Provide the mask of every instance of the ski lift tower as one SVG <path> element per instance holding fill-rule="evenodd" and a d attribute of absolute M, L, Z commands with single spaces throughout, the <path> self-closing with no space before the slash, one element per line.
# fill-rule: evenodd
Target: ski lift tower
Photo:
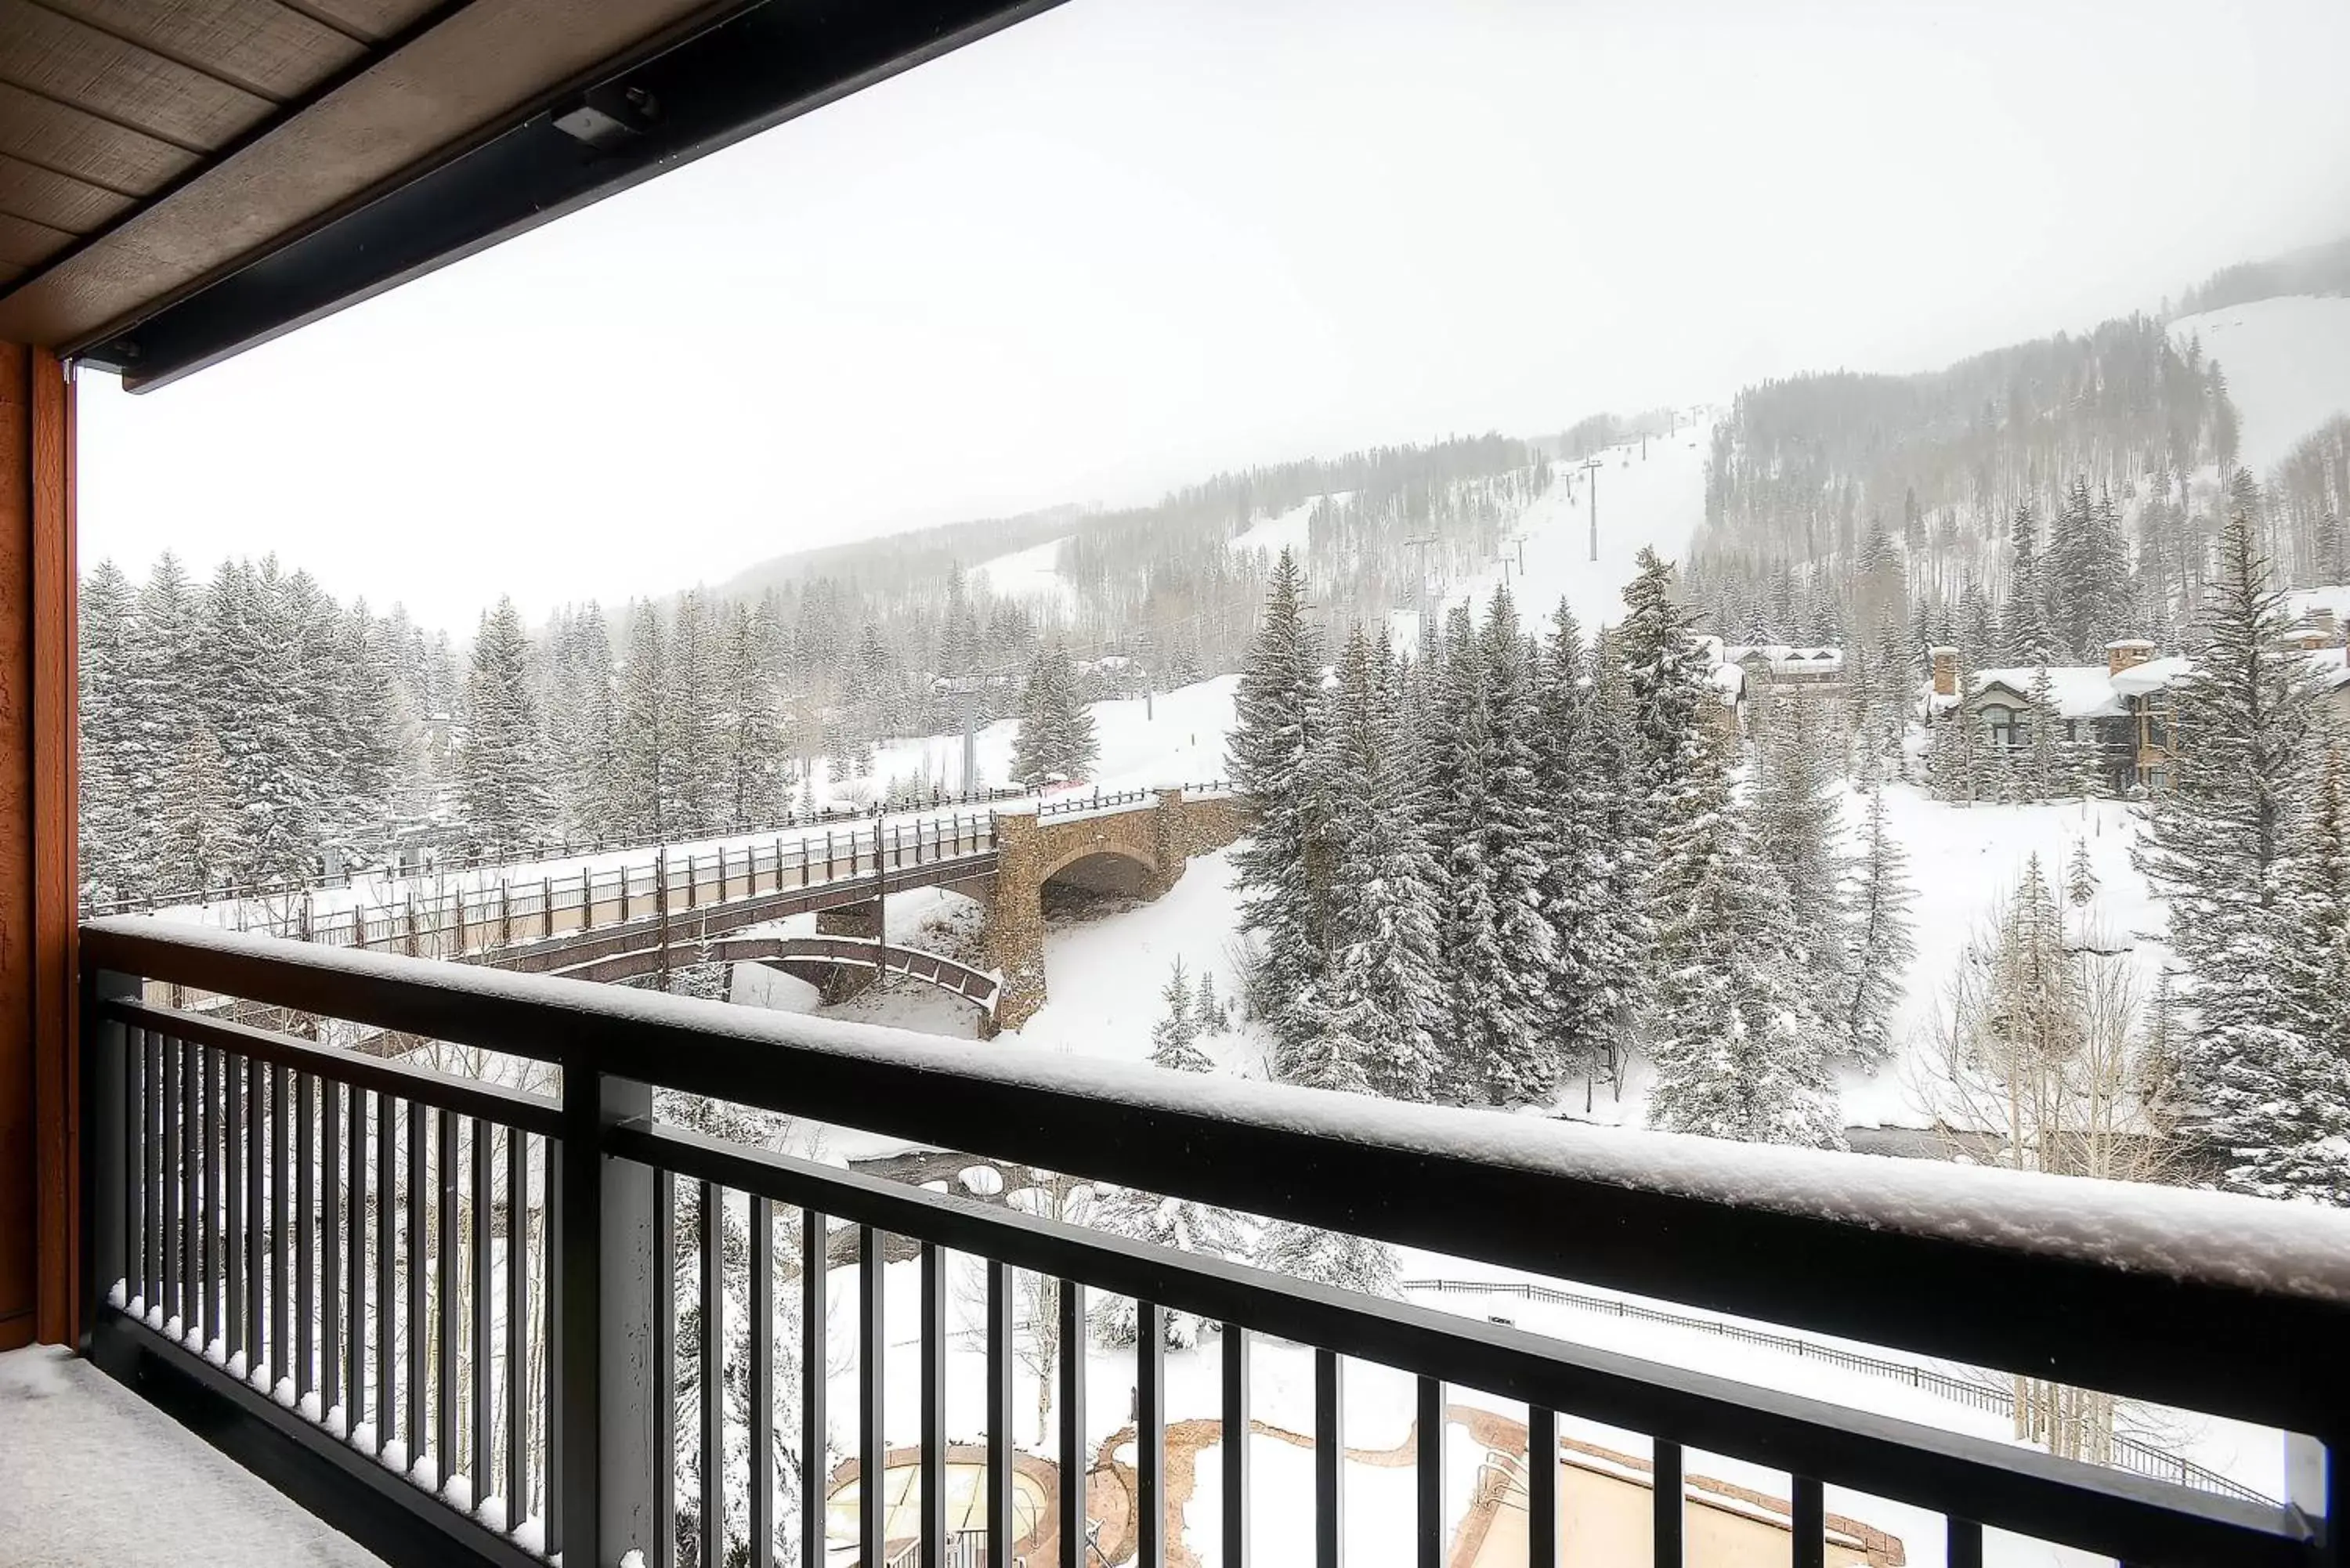
<path fill-rule="evenodd" d="M 1596 564 L 1599 560 L 1596 522 L 1596 483 L 1598 472 L 1603 465 L 1596 455 L 1580 465 L 1588 477 L 1587 499 L 1589 507 L 1589 561 Z"/>

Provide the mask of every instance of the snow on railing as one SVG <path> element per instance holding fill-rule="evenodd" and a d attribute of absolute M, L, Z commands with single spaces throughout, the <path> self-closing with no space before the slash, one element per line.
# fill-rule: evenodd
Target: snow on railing
<path fill-rule="evenodd" d="M 1906 1384 L 1980 1410 L 2007 1416 L 2015 1407 L 2012 1378 L 1980 1370 L 1970 1377 L 1912 1363 L 1897 1362 L 1814 1341 L 1773 1333 L 1735 1323 L 1663 1311 L 1624 1299 L 1521 1282 L 1418 1279 L 1399 1282 L 1404 1292 L 1499 1296 L 1533 1301 L 1705 1334 Z M 2278 1506 L 2277 1501 L 2204 1466 L 2117 1432 L 2109 1438 L 2118 1469 L 2269 1507 Z"/>

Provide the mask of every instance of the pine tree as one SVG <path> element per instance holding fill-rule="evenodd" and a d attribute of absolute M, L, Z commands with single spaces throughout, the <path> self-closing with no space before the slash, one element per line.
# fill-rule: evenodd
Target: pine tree
<path fill-rule="evenodd" d="M 2010 576 L 2007 599 L 2002 608 L 1998 634 L 2001 659 L 2008 664 L 2025 666 L 2044 663 L 2054 654 L 2054 639 L 2048 623 L 2046 591 L 2037 556 L 2037 524 L 2028 504 L 2020 504 L 2012 517 L 2010 535 Z"/>
<path fill-rule="evenodd" d="M 666 731 L 671 793 L 671 826 L 686 837 L 712 834 L 723 826 L 732 794 L 724 736 L 723 652 L 708 595 L 698 587 L 681 595 L 673 618 L 668 664 L 669 690 Z"/>
<path fill-rule="evenodd" d="M 1604 1059 L 1628 997 L 1628 980 L 1636 965 L 1611 877 L 1626 815 L 1618 807 L 1620 755 L 1602 713 L 1600 683 L 1575 618 L 1563 600 L 1555 611 L 1541 671 L 1542 787 L 1550 807 L 1548 836 L 1552 849 L 1544 881 L 1544 911 L 1555 936 L 1549 982 L 1549 1021 L 1562 1062 L 1589 1069 Z"/>
<path fill-rule="evenodd" d="M 1445 1023 L 1445 996 L 1439 974 L 1437 867 L 1419 832 L 1418 798 L 1395 702 L 1391 653 L 1383 637 L 1375 651 L 1358 628 L 1342 655 L 1321 765 L 1329 783 L 1333 859 L 1326 934 L 1326 969 L 1316 980 L 1312 1006 L 1319 1029 L 1312 1048 L 1359 1073 L 1369 1090 L 1392 1098 L 1429 1098 L 1440 1068 L 1438 1036 Z"/>
<path fill-rule="evenodd" d="M 1915 950 L 1911 909 L 1917 895 L 1908 877 L 1906 850 L 1889 829 L 1884 782 L 1874 780 L 1863 825 L 1862 851 L 1853 861 L 1843 891 L 1846 952 L 1841 967 L 1841 1018 L 1844 1049 L 1858 1061 L 1873 1067 L 1890 1057 L 1896 1046 L 1889 1029 Z"/>
<path fill-rule="evenodd" d="M 531 676 L 531 649 L 520 616 L 510 598 L 504 597 L 482 618 L 475 638 L 467 691 L 467 729 L 459 775 L 460 799 L 472 848 L 486 856 L 512 857 L 546 840 L 552 824 L 553 805 L 546 788 L 543 735 Z"/>
<path fill-rule="evenodd" d="M 1194 996 L 1180 956 L 1174 960 L 1168 985 L 1159 993 L 1167 1011 L 1153 1029 L 1150 1060 L 1154 1065 L 1171 1070 L 1200 1072 L 1212 1071 L 1212 1062 L 1194 1044 L 1203 1023 L 1194 1010 Z"/>
<path fill-rule="evenodd" d="M 1091 711 L 1079 701 L 1069 662 L 1062 644 L 1057 640 L 1036 653 L 1024 692 L 1020 721 L 1014 745 L 1012 779 L 1024 788 L 1040 789 L 1083 779 L 1097 757 L 1098 750 Z"/>
<path fill-rule="evenodd" d="M 1842 1147 L 1838 1102 L 1826 1064 L 1832 1042 L 1798 983 L 1786 904 L 1718 769 L 1678 795 L 1665 827 L 1658 875 L 1660 964 L 1651 1030 L 1656 1083 L 1648 1114 L 1651 1127 L 1721 1138 Z"/>
<path fill-rule="evenodd" d="M 1243 925 L 1262 945 L 1252 994 L 1273 1001 L 1265 1021 L 1283 1047 L 1299 1048 L 1318 1033 L 1318 1021 L 1311 1015 L 1312 982 L 1324 972 L 1330 849 L 1327 799 L 1316 766 L 1321 701 L 1318 649 L 1304 618 L 1304 576 L 1290 552 L 1284 551 L 1274 568 L 1266 603 L 1243 661 L 1227 749 L 1227 775 L 1253 807 L 1251 832 L 1232 850 Z"/>
<path fill-rule="evenodd" d="M 1225 1005 L 1220 999 L 1216 991 L 1212 971 L 1203 966 L 1200 971 L 1193 1013 L 1199 1031 L 1202 1033 L 1220 1033 L 1227 1027 L 1227 1014 Z"/>
<path fill-rule="evenodd" d="M 1824 741 L 1814 727 L 1811 699 L 1798 697 L 1777 700 L 1761 743 L 1753 814 L 1756 848 L 1779 884 L 1789 909 L 1803 971 L 1829 992 L 1837 988 L 1846 950 L 1838 891 L 1845 871 L 1840 850 L 1841 814 Z"/>
<path fill-rule="evenodd" d="M 2048 666 L 2044 662 L 2035 666 L 2029 688 L 2030 711 L 2026 745 L 2022 756 L 2006 759 L 2011 772 L 2021 774 L 2013 793 L 2020 799 L 2042 802 L 2054 800 L 2073 793 L 2069 755 L 2065 749 L 2059 710 Z"/>
<path fill-rule="evenodd" d="M 672 823 L 670 647 L 654 604 L 641 600 L 631 606 L 626 652 L 619 676 L 619 699 L 613 730 L 613 757 L 608 819 L 611 831 L 630 838 L 667 840 Z"/>
<path fill-rule="evenodd" d="M 137 659 L 133 590 L 128 577 L 109 560 L 101 560 L 80 585 L 78 701 L 80 766 L 78 809 L 82 885 L 86 897 L 149 892 L 156 879 L 145 812 L 135 804 L 143 792 L 135 785 L 156 775 L 139 771 L 141 760 L 128 688 L 130 672 Z"/>
<path fill-rule="evenodd" d="M 2172 946 L 2193 981 L 2183 1075 L 2200 1130 L 2234 1158 L 2222 1180 L 2239 1190 L 2350 1206 L 2350 1064 L 2325 1048 L 2329 1023 L 2312 1009 L 2323 984 L 2306 936 L 2306 891 L 2317 836 L 2310 828 L 2317 695 L 2302 661 L 2272 656 L 2288 618 L 2241 513 L 2227 524 L 2200 627 L 2205 647 L 2192 672 L 2172 689 L 2176 759 L 2170 793 L 2143 810 L 2144 832 L 2133 857 L 2168 906 Z"/>
<path fill-rule="evenodd" d="M 1090 1218 L 1095 1229 L 1179 1251 L 1217 1257 L 1237 1257 L 1247 1251 L 1240 1222 L 1225 1211 L 1205 1203 L 1119 1188 L 1106 1188 L 1097 1196 Z M 1197 1073 L 1213 1072 L 1213 1062 L 1193 1043 L 1201 1023 L 1192 1012 L 1192 988 L 1179 956 L 1160 996 L 1168 1011 L 1153 1029 L 1151 1064 L 1165 1070 Z M 1139 1331 L 1136 1302 L 1125 1296 L 1097 1295 L 1089 1315 L 1094 1334 L 1105 1344 L 1124 1347 L 1135 1345 Z M 1162 1318 L 1166 1345 L 1178 1348 L 1196 1343 L 1204 1321 L 1195 1313 L 1167 1312 Z"/>
<path fill-rule="evenodd" d="M 338 664 L 337 757 L 341 770 L 330 815 L 332 836 L 356 856 L 380 841 L 391 822 L 400 771 L 403 739 L 391 659 L 382 641 L 382 629 L 362 599 L 355 602 L 338 626 Z"/>
<path fill-rule="evenodd" d="M 2084 838 L 2075 840 L 2068 861 L 2066 892 L 2068 902 L 2075 909 L 2085 908 L 2095 900 L 2099 886 L 2088 852 L 2087 841 Z"/>
<path fill-rule="evenodd" d="M 234 831 L 235 818 L 225 764 L 220 746 L 208 727 L 199 722 L 190 729 L 162 777 L 153 830 L 152 861 L 159 888 L 170 891 L 210 889 L 231 880 L 239 874 L 243 851 Z"/>

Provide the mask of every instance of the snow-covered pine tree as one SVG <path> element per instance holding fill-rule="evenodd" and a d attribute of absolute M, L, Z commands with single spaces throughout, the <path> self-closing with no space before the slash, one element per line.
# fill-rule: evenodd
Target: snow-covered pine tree
<path fill-rule="evenodd" d="M 1312 1049 L 1350 1064 L 1370 1091 L 1393 1098 L 1426 1099 L 1440 1070 L 1438 1037 L 1446 1022 L 1445 990 L 1439 971 L 1437 867 L 1420 834 L 1418 794 L 1393 694 L 1392 655 L 1383 635 L 1375 650 L 1358 628 L 1343 650 L 1319 766 L 1329 784 L 1332 857 L 1325 972 L 1316 980 L 1313 1008 L 1320 1031 Z"/>
<path fill-rule="evenodd" d="M 1193 1009 L 1193 1016 L 1199 1032 L 1211 1033 L 1222 1032 L 1227 1026 L 1227 1007 L 1220 998 L 1215 988 L 1213 971 L 1203 965 L 1201 970 Z"/>
<path fill-rule="evenodd" d="M 1249 994 L 1274 1000 L 1265 1020 L 1283 1047 L 1300 1047 L 1319 1032 L 1311 1006 L 1311 985 L 1324 971 L 1330 842 L 1326 794 L 1315 766 L 1321 701 L 1317 642 L 1304 618 L 1305 576 L 1286 549 L 1274 566 L 1265 605 L 1243 660 L 1227 748 L 1227 775 L 1253 807 L 1252 831 L 1232 850 L 1243 925 L 1259 945 L 1259 971 Z"/>
<path fill-rule="evenodd" d="M 1549 981 L 1549 1022 L 1563 1064 L 1590 1073 L 1603 1059 L 1627 997 L 1626 981 L 1634 966 L 1610 888 L 1610 864 L 1617 851 L 1615 792 L 1621 781 L 1610 780 L 1603 753 L 1614 738 L 1601 735 L 1596 687 L 1589 651 L 1568 606 L 1563 599 L 1555 613 L 1540 671 L 1541 784 L 1549 809 L 1550 855 L 1544 881 L 1544 909 L 1555 937 Z"/>
<path fill-rule="evenodd" d="M 2241 1191 L 2350 1206 L 2350 1070 L 2324 1044 L 2328 1024 L 2310 1010 L 2321 984 L 2304 919 L 2310 865 L 2317 850 L 2312 827 L 2317 695 L 2303 661 L 2274 655 L 2288 617 L 2241 513 L 2227 524 L 2199 624 L 2204 646 L 2192 672 L 2171 689 L 2176 756 L 2170 792 L 2144 807 L 2135 862 L 2168 905 L 2170 940 L 2190 979 L 2182 1088 L 2195 1107 L 2189 1122 L 2234 1157 L 2222 1183 Z"/>
<path fill-rule="evenodd" d="M 1657 877 L 1659 963 L 1650 1029 L 1656 1078 L 1648 1120 L 1660 1129 L 1742 1140 L 1841 1147 L 1839 1105 L 1827 1065 L 1833 1042 L 1796 978 L 1787 906 L 1764 860 L 1754 851 L 1747 825 L 1718 768 L 1678 794 L 1665 826 Z"/>
<path fill-rule="evenodd" d="M 1888 825 L 1885 781 L 1872 780 L 1863 822 L 1861 852 L 1852 859 L 1842 891 L 1845 958 L 1840 967 L 1844 1050 L 1872 1069 L 1894 1054 L 1890 1025 L 1915 950 L 1911 908 L 1917 895 L 1907 875 L 1907 852 Z"/>
<path fill-rule="evenodd" d="M 1159 995 L 1166 1010 L 1152 1029 L 1150 1060 L 1154 1065 L 1172 1070 L 1201 1072 L 1212 1070 L 1212 1062 L 1194 1044 L 1202 1025 L 1195 1011 L 1195 996 L 1180 955 L 1173 961 L 1169 981 Z"/>
<path fill-rule="evenodd" d="M 1024 788 L 1037 789 L 1082 779 L 1099 753 L 1091 712 L 1079 700 L 1065 646 L 1057 639 L 1038 650 L 1024 690 L 1020 720 L 1014 740 L 1011 777 Z"/>
<path fill-rule="evenodd" d="M 1635 1044 L 1646 982 L 1646 958 L 1655 938 L 1645 903 L 1654 841 L 1645 800 L 1637 785 L 1637 755 L 1629 680 L 1614 633 L 1603 629 L 1594 640 L 1587 752 L 1588 781 L 1606 804 L 1598 825 L 1603 853 L 1598 868 L 1604 934 L 1594 940 L 1595 951 L 1615 955 L 1613 1005 L 1600 1021 L 1601 1069 L 1586 1075 L 1586 1111 L 1595 1076 L 1621 1087 L 1623 1067 Z"/>
<path fill-rule="evenodd" d="M 502 857 L 522 853 L 549 836 L 554 808 L 546 789 L 544 740 L 531 675 L 531 647 L 519 613 L 509 597 L 502 597 L 497 606 L 482 617 L 475 639 L 467 689 L 467 729 L 459 773 L 460 800 L 471 846 L 477 853 Z"/>
<path fill-rule="evenodd" d="M 2086 838 L 2074 839 L 2068 860 L 2066 877 L 2066 895 L 2068 902 L 2075 909 L 2085 908 L 2096 898 L 2099 884 L 2091 861 Z"/>
<path fill-rule="evenodd" d="M 1533 654 L 1505 587 L 1495 591 L 1482 628 L 1471 641 L 1465 610 L 1449 631 L 1445 677 L 1449 726 L 1432 777 L 1431 823 L 1444 863 L 1445 915 L 1440 950 L 1451 993 L 1451 1069 L 1458 1082 L 1477 1084 L 1494 1105 L 1531 1104 L 1555 1089 L 1565 1069 L 1546 1021 L 1555 938 L 1544 905 L 1550 814 L 1540 777 Z"/>
<path fill-rule="evenodd" d="M 781 702 L 770 658 L 773 635 L 769 607 L 736 600 L 729 609 L 723 667 L 724 748 L 728 816 L 736 824 L 752 825 L 774 819 L 785 807 L 784 744 Z"/>
<path fill-rule="evenodd" d="M 2350 736 L 2337 730 L 2328 745 L 2319 776 L 2310 826 L 2311 848 L 2304 860 L 2304 919 L 2313 957 L 2306 979 L 2313 990 L 2303 1007 L 2314 1020 L 2314 1031 L 2321 1049 L 2350 1070 Z"/>
<path fill-rule="evenodd" d="M 338 623 L 337 654 L 339 693 L 335 719 L 339 777 L 330 817 L 332 837 L 356 855 L 363 855 L 381 841 L 391 822 L 405 747 L 412 738 L 404 736 L 390 650 L 383 644 L 382 628 L 362 599 L 355 601 Z"/>
<path fill-rule="evenodd" d="M 2031 706 L 2026 743 L 2022 755 L 2007 758 L 2015 798 L 2046 803 L 2074 794 L 2064 727 L 2049 667 L 2043 662 L 2034 666 L 2028 691 Z"/>
<path fill-rule="evenodd" d="M 2054 638 L 2049 627 L 2045 587 L 2038 557 L 2037 523 L 2028 504 L 2019 504 L 2012 518 L 2009 535 L 2010 570 L 2007 598 L 2002 607 L 1998 629 L 1999 657 L 2002 664 L 2028 666 L 2046 662 L 2054 653 Z"/>
<path fill-rule="evenodd" d="M 1793 920 L 1792 932 L 1804 975 L 1820 983 L 1822 995 L 1839 991 L 1846 949 L 1839 888 L 1845 877 L 1840 803 L 1826 737 L 1819 732 L 1811 698 L 1799 696 L 1776 699 L 1760 741 L 1753 812 L 1755 846 L 1778 882 Z"/>
<path fill-rule="evenodd" d="M 84 896 L 102 898 L 155 890 L 147 810 L 138 806 L 153 774 L 136 772 L 139 761 L 135 715 L 130 706 L 129 674 L 137 659 L 134 591 L 127 576 L 109 559 L 101 560 L 80 583 L 78 623 L 79 656 L 78 680 L 80 876 Z"/>
<path fill-rule="evenodd" d="M 1644 800 L 1652 800 L 1659 815 L 1665 800 L 1697 764 L 1714 759 L 1720 737 L 1711 727 L 1707 707 L 1713 702 L 1706 651 L 1693 633 L 1698 615 L 1673 598 L 1671 565 L 1644 547 L 1636 558 L 1638 573 L 1624 593 L 1628 614 L 1612 639 L 1627 673 L 1635 781 Z"/>
<path fill-rule="evenodd" d="M 238 876 L 244 851 L 234 834 L 236 818 L 222 750 L 208 726 L 195 720 L 161 776 L 152 829 L 152 862 L 159 891 L 203 890 L 227 883 Z"/>
<path fill-rule="evenodd" d="M 636 839 L 665 839 L 672 824 L 671 809 L 672 764 L 670 739 L 670 647 L 656 607 L 650 601 L 637 601 L 630 606 L 626 650 L 619 675 L 619 699 L 614 717 L 613 754 L 607 819 L 615 833 Z"/>
<path fill-rule="evenodd" d="M 673 829 L 690 837 L 713 832 L 722 826 L 731 797 L 724 736 L 723 648 L 707 591 L 696 587 L 680 597 L 672 622 L 668 666 L 670 711 L 666 721 Z"/>
<path fill-rule="evenodd" d="M 1118 1187 L 1099 1189 L 1089 1215 L 1092 1225 L 1107 1232 L 1180 1251 L 1218 1257 L 1240 1257 L 1247 1249 L 1242 1224 L 1228 1212 L 1203 1203 Z M 1167 1011 L 1153 1029 L 1151 1064 L 1166 1070 L 1202 1073 L 1214 1071 L 1212 1061 L 1194 1044 L 1200 1023 L 1194 1015 L 1192 986 L 1179 956 L 1160 996 Z M 1089 1314 L 1093 1334 L 1104 1344 L 1120 1347 L 1135 1345 L 1139 1331 L 1137 1306 L 1133 1298 L 1097 1293 Z M 1164 1343 L 1171 1348 L 1196 1344 L 1204 1321 L 1196 1314 L 1171 1311 L 1163 1314 Z"/>

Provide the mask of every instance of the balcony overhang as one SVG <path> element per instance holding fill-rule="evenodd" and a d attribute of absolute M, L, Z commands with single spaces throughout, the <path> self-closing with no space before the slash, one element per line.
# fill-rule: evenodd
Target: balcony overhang
<path fill-rule="evenodd" d="M 1058 0 L 877 0 L 847 7 L 797 0 L 328 0 L 296 9 L 268 0 L 192 0 L 164 14 L 102 0 L 0 1 L 0 340 L 32 344 L 122 375 L 132 390 L 161 385 L 993 32 Z"/>

